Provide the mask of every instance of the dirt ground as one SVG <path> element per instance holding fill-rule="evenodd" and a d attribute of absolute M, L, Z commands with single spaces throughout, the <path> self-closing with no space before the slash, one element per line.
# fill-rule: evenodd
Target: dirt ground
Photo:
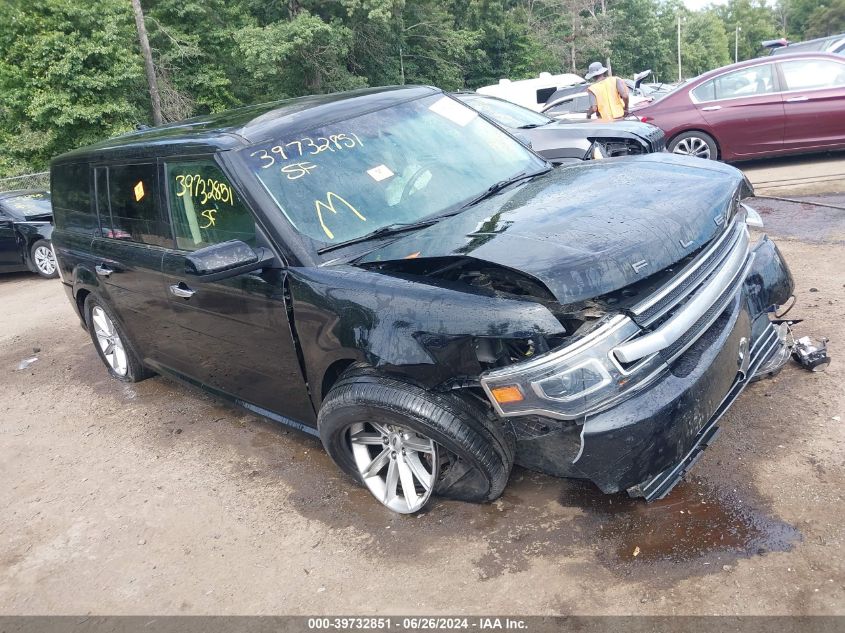
<path fill-rule="evenodd" d="M 592 487 L 516 469 L 503 498 L 491 505 L 472 505 L 438 500 L 419 516 L 395 516 L 334 468 L 317 441 L 262 420 L 159 377 L 131 386 L 109 379 L 57 281 L 43 281 L 31 275 L 4 275 L 0 288 L 0 614 L 484 614 L 845 614 L 844 502 L 845 450 L 842 342 L 845 338 L 845 212 L 762 200 L 757 203 L 793 269 L 798 302 L 790 316 L 805 318 L 797 333 L 830 337 L 833 362 L 826 373 L 808 373 L 791 364 L 776 378 L 751 385 L 723 420 L 721 437 L 704 454 L 688 478 L 665 500 L 649 505 L 620 496 L 604 496 Z M 38 359 L 22 370 L 18 364 L 34 355 Z"/>

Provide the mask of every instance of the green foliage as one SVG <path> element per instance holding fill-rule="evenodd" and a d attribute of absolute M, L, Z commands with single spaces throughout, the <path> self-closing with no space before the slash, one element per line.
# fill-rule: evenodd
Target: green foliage
<path fill-rule="evenodd" d="M 622 0 L 615 5 L 611 11 L 613 21 L 612 58 L 614 75 L 631 76 L 636 73 L 648 69 L 660 75 L 662 79 L 669 79 L 663 76 L 666 62 L 671 57 L 674 50 L 673 41 L 662 37 L 660 6 L 657 0 Z"/>
<path fill-rule="evenodd" d="M 728 39 L 724 24 L 715 12 L 710 10 L 696 12 L 690 12 L 682 26 L 682 68 L 684 77 L 693 77 L 707 71 L 727 64 L 731 62 L 728 50 Z"/>
<path fill-rule="evenodd" d="M 806 24 L 806 29 L 804 33 L 805 38 L 812 38 L 829 36 L 845 32 L 845 0 L 830 0 L 829 4 L 819 6 L 809 14 Z"/>
<path fill-rule="evenodd" d="M 715 10 L 722 22 L 729 36 L 730 44 L 730 56 L 732 61 L 734 56 L 734 47 L 738 40 L 738 56 L 740 61 L 754 58 L 762 54 L 761 41 L 777 38 L 780 34 L 776 15 L 764 0 L 731 0 L 728 4 L 719 7 Z M 736 26 L 740 28 L 737 41 Z"/>
<path fill-rule="evenodd" d="M 269 100 L 304 94 L 331 92 L 366 86 L 366 78 L 355 75 L 347 69 L 346 63 L 352 44 L 352 31 L 338 22 L 328 23 L 302 10 L 293 19 L 276 22 L 266 26 L 258 26 L 242 29 L 233 35 L 239 49 L 244 70 L 252 80 L 253 91 L 258 100 Z"/>
<path fill-rule="evenodd" d="M 0 60 L 0 144 L 5 149 L 0 170 L 9 171 L 20 165 L 41 169 L 52 156 L 83 144 L 91 143 L 132 128 L 135 123 L 148 119 L 147 98 L 140 56 L 136 52 L 133 17 L 129 3 L 118 0 L 99 0 L 96 4 L 72 0 L 7 0 L 0 14 L 2 53 Z"/>
<path fill-rule="evenodd" d="M 788 34 L 794 41 L 845 31 L 845 0 L 781 0 L 773 7 L 765 0 L 728 0 L 727 4 L 691 12 L 678 0 L 271 0 L 142 0 L 164 116 L 169 121 L 249 103 L 360 87 L 406 83 L 432 84 L 447 89 L 472 89 L 504 79 L 532 78 L 542 71 L 584 73 L 591 60 L 611 61 L 615 75 L 628 76 L 650 67 L 656 80 L 677 80 L 677 18 L 681 16 L 682 75 L 689 77 L 732 61 L 737 30 L 740 60 L 760 55 L 760 41 Z M 130 0 L 0 0 L 0 145 L 0 176 L 44 167 L 53 155 L 127 130 L 150 119 L 150 102 Z"/>

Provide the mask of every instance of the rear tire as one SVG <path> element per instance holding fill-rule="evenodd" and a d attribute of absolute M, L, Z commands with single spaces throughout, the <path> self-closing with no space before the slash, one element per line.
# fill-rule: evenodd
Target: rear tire
<path fill-rule="evenodd" d="M 34 271 L 42 277 L 50 279 L 58 277 L 58 269 L 55 257 L 49 241 L 41 239 L 34 242 L 30 249 L 30 258 Z"/>
<path fill-rule="evenodd" d="M 693 156 L 705 159 L 718 160 L 718 147 L 713 137 L 703 132 L 697 131 L 690 131 L 678 135 L 671 140 L 668 147 L 669 151 L 673 153 Z"/>
<path fill-rule="evenodd" d="M 122 328 L 108 307 L 93 295 L 89 294 L 85 299 L 84 312 L 88 330 L 98 354 L 110 373 L 112 377 L 124 382 L 138 382 L 155 375 L 151 371 L 144 367 Z"/>
<path fill-rule="evenodd" d="M 513 465 L 516 441 L 509 426 L 484 411 L 479 405 L 455 395 L 430 392 L 412 383 L 379 374 L 372 369 L 356 366 L 347 371 L 328 393 L 319 412 L 318 427 L 322 442 L 329 455 L 342 470 L 367 487 L 380 502 L 396 512 L 411 513 L 423 508 L 432 494 L 473 502 L 489 502 L 499 497 L 504 490 Z M 405 448 L 421 449 L 419 455 L 411 455 L 417 473 L 421 462 L 425 468 L 422 479 L 433 477 L 434 485 L 427 491 L 418 478 L 415 484 L 419 493 L 404 502 L 391 497 L 391 460 L 402 460 Z M 429 440 L 436 449 L 431 452 L 423 446 Z M 412 438 L 405 447 L 401 440 L 406 437 Z M 394 473 L 392 480 L 394 491 L 398 490 Z M 360 444 L 365 444 L 369 455 L 363 452 Z M 368 462 L 375 471 L 365 469 Z"/>

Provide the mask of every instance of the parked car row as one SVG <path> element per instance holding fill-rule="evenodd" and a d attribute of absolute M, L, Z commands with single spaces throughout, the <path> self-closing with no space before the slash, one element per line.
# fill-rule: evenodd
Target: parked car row
<path fill-rule="evenodd" d="M 663 130 L 669 151 L 701 158 L 734 161 L 770 156 L 845 149 L 845 58 L 840 52 L 845 36 L 835 36 L 776 48 L 771 56 L 725 66 L 679 84 L 643 84 L 644 72 L 631 81 L 630 115 L 627 119 L 653 124 Z M 500 84 L 479 89 L 479 93 L 496 96 L 530 108 L 561 121 L 585 121 L 591 104 L 587 84 L 575 76 L 546 74 L 534 79 Z"/>
<path fill-rule="evenodd" d="M 557 476 L 589 479 L 604 492 L 624 491 L 650 500 L 665 496 L 715 436 L 720 417 L 750 381 L 780 369 L 789 354 L 769 314 L 790 298 L 794 282 L 776 246 L 766 238 L 752 245 L 748 228 L 762 222 L 744 201 L 752 188 L 736 168 L 658 151 L 663 135 L 640 134 L 648 125 L 578 131 L 591 144 L 585 149 L 544 118 L 525 123 L 525 113 L 428 87 L 398 87 L 301 98 L 245 108 L 133 133 L 59 156 L 51 163 L 55 251 L 63 288 L 109 373 L 119 381 L 140 381 L 156 372 L 196 386 L 260 415 L 317 436 L 334 462 L 391 511 L 416 513 L 435 495 L 470 501 L 490 501 L 502 494 L 514 463 Z M 546 156 L 576 146 L 576 163 L 557 169 L 515 137 L 522 134 Z M 599 160 L 613 138 L 643 155 Z"/>
<path fill-rule="evenodd" d="M 610 123 L 597 120 L 581 123 L 563 123 L 526 108 L 498 98 L 474 93 L 457 93 L 456 97 L 476 110 L 490 120 L 525 142 L 536 152 L 555 165 L 577 162 L 586 160 L 635 155 L 663 151 L 665 147 L 664 134 L 658 127 L 635 121 L 614 122 Z"/>
<path fill-rule="evenodd" d="M 640 121 L 652 123 L 665 131 L 670 151 L 706 158 L 734 161 L 767 156 L 845 149 L 845 60 L 842 56 L 817 53 L 795 53 L 745 61 L 708 72 L 686 83 L 659 100 L 631 110 Z"/>
<path fill-rule="evenodd" d="M 33 190 L 0 191 L 0 272 L 33 271 L 46 278 L 53 278 L 57 276 L 56 264 L 50 242 L 52 230 L 52 212 L 49 193 L 45 191 Z"/>

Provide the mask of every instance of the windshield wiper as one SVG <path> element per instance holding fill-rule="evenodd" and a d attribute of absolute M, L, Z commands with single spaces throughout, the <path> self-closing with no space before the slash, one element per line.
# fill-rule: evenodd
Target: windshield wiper
<path fill-rule="evenodd" d="M 522 172 L 508 179 L 495 183 L 486 190 L 460 207 L 461 210 L 471 207 L 488 198 L 498 193 L 509 186 L 517 182 L 534 177 L 541 174 L 547 173 L 550 169 L 533 172 Z"/>
<path fill-rule="evenodd" d="M 415 222 L 401 223 L 394 223 L 386 225 L 364 235 L 336 244 L 330 244 L 317 250 L 318 254 L 322 254 L 346 246 L 368 241 L 372 239 L 432 225 L 441 219 L 446 216 L 435 216 Z"/>
<path fill-rule="evenodd" d="M 547 125 L 553 121 L 549 120 L 542 123 L 531 123 L 520 126 L 516 129 L 533 129 L 539 127 L 541 127 Z"/>

